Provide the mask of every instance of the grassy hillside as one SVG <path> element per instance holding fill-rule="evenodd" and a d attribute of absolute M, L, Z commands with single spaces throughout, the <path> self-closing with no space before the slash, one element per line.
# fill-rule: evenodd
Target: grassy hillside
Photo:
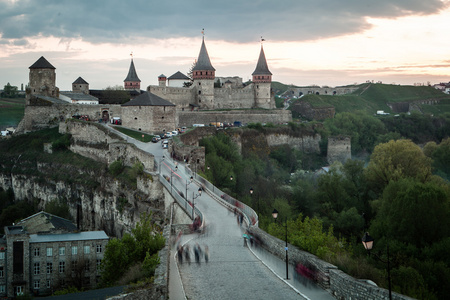
<path fill-rule="evenodd" d="M 375 84 L 363 84 L 358 90 L 351 94 L 347 95 L 306 95 L 298 101 L 307 101 L 314 107 L 327 107 L 331 106 L 335 107 L 336 113 L 348 111 L 352 111 L 361 110 L 370 113 L 374 113 L 378 110 L 383 110 L 386 112 L 392 112 L 386 103 L 411 102 L 423 100 L 440 100 L 440 103 L 436 105 L 428 105 L 422 104 L 418 105 L 424 113 L 441 114 L 450 111 L 450 95 L 445 94 L 431 87 L 401 86 L 397 85 Z"/>
<path fill-rule="evenodd" d="M 288 85 L 278 82 L 274 81 L 271 83 L 271 87 L 273 91 L 274 91 L 276 95 L 280 95 L 289 89 L 290 88 L 295 87 L 297 87 L 292 85 Z"/>
<path fill-rule="evenodd" d="M 11 126 L 16 127 L 22 119 L 24 115 L 25 99 L 23 98 L 0 98 L 0 128 L 5 128 Z"/>

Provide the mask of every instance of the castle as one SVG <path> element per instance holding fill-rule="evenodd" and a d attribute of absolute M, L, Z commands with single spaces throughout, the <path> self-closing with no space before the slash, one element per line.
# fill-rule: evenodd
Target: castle
<path fill-rule="evenodd" d="M 234 121 L 284 123 L 293 120 L 289 111 L 275 109 L 275 101 L 271 88 L 272 74 L 269 70 L 262 45 L 256 67 L 252 75 L 252 81 L 245 83 L 238 77 L 215 77 L 215 68 L 211 64 L 203 36 L 199 56 L 192 70 L 192 80 L 179 71 L 168 78 L 164 75 L 158 76 L 158 86 L 149 85 L 145 91 L 141 90 L 140 81 L 132 58 L 128 74 L 124 81 L 124 91 L 99 90 L 89 90 L 89 84 L 80 76 L 72 83 L 72 91 L 62 92 L 56 86 L 56 68 L 43 57 L 39 58 L 30 68 L 25 115 L 16 132 L 25 132 L 56 125 L 57 122 L 75 116 L 89 116 L 89 120 L 108 121 L 113 118 L 121 118 L 123 126 L 150 133 L 159 133 L 173 130 L 178 127 L 199 123 L 208 124 L 212 122 L 233 123 Z M 218 109 L 227 109 L 231 111 L 223 112 Z"/>

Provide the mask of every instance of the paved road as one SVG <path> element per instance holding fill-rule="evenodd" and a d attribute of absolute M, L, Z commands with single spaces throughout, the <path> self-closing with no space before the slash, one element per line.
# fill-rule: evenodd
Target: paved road
<path fill-rule="evenodd" d="M 331 295 L 316 287 L 306 286 L 292 278 L 286 282 L 282 279 L 284 272 L 284 262 L 266 252 L 259 250 L 254 251 L 244 246 L 243 239 L 244 227 L 239 227 L 235 216 L 223 206 L 204 192 L 200 197 L 195 199 L 195 205 L 203 214 L 206 226 L 206 233 L 201 235 L 196 234 L 186 235 L 181 238 L 181 243 L 190 247 L 191 262 L 189 263 L 184 259 L 182 263 L 176 264 L 173 259 L 176 255 L 176 250 L 172 249 L 170 270 L 169 295 L 170 299 L 223 299 L 334 299 Z M 186 181 L 189 177 L 185 172 L 184 165 L 178 164 L 178 169 L 174 174 L 170 172 L 175 168 L 167 168 L 172 165 L 168 162 L 163 164 L 162 174 L 172 177 L 172 183 L 180 191 L 185 193 Z M 155 155 L 157 162 L 161 161 L 163 155 L 167 156 L 167 151 L 162 149 L 160 143 L 144 143 L 128 138 L 128 142 L 133 142 L 136 146 Z M 197 244 L 204 250 L 208 245 L 209 261 L 205 262 L 203 254 L 199 263 L 195 262 L 193 248 Z M 193 194 L 197 194 L 198 187 L 194 184 L 188 184 L 188 200 L 192 201 Z M 179 275 L 175 273 L 178 265 Z M 279 275 L 273 274 L 277 271 Z"/>

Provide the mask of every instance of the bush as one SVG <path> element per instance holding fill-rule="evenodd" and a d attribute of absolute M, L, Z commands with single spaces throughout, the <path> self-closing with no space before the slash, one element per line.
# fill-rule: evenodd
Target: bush
<path fill-rule="evenodd" d="M 109 172 L 114 176 L 118 176 L 124 170 L 124 166 L 123 161 L 119 160 L 117 160 L 110 164 L 109 168 Z"/>

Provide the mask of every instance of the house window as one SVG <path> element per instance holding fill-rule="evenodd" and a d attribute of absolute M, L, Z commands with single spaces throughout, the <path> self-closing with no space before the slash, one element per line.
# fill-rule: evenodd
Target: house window
<path fill-rule="evenodd" d="M 35 282 L 34 280 L 34 289 L 39 289 L 40 287 L 40 281 L 36 280 Z"/>
<path fill-rule="evenodd" d="M 102 245 L 97 245 L 96 248 L 96 253 L 102 253 Z"/>
<path fill-rule="evenodd" d="M 85 263 L 85 271 L 88 272 L 90 271 L 90 264 L 89 260 L 86 260 Z"/>
<path fill-rule="evenodd" d="M 59 273 L 64 273 L 65 271 L 65 262 L 61 261 L 63 262 L 59 262 Z"/>
<path fill-rule="evenodd" d="M 47 288 L 51 288 L 51 280 L 47 280 L 46 285 Z"/>
<path fill-rule="evenodd" d="M 5 258 L 5 252 L 0 252 L 0 260 L 4 260 Z"/>
<path fill-rule="evenodd" d="M 0 266 L 0 278 L 4 278 L 4 267 L 2 266 Z"/>
<path fill-rule="evenodd" d="M 103 261 L 101 259 L 97 259 L 96 264 L 97 270 L 99 270 L 101 265 L 101 261 Z"/>
<path fill-rule="evenodd" d="M 37 257 L 40 255 L 40 248 L 34 248 L 34 256 Z"/>
<path fill-rule="evenodd" d="M 71 262 L 72 266 L 72 271 L 75 271 L 77 266 L 77 261 L 73 261 Z"/>
<path fill-rule="evenodd" d="M 6 286 L 4 285 L 0 285 L 0 293 L 5 293 L 6 289 Z"/>
<path fill-rule="evenodd" d="M 65 255 L 65 247 L 60 247 L 59 250 L 59 255 L 61 256 Z"/>
<path fill-rule="evenodd" d="M 84 246 L 84 254 L 89 254 L 90 252 L 90 246 Z"/>
<path fill-rule="evenodd" d="M 76 246 L 72 246 L 72 255 L 77 255 L 78 247 Z"/>
<path fill-rule="evenodd" d="M 34 263 L 34 275 L 39 275 L 40 273 L 40 263 Z"/>
<path fill-rule="evenodd" d="M 52 264 L 51 262 L 47 262 L 47 268 L 46 266 L 47 274 L 52 274 L 52 271 L 53 267 L 52 269 Z"/>
<path fill-rule="evenodd" d="M 47 248 L 46 250 L 48 258 L 49 257 L 51 257 L 53 252 L 53 248 Z"/>

